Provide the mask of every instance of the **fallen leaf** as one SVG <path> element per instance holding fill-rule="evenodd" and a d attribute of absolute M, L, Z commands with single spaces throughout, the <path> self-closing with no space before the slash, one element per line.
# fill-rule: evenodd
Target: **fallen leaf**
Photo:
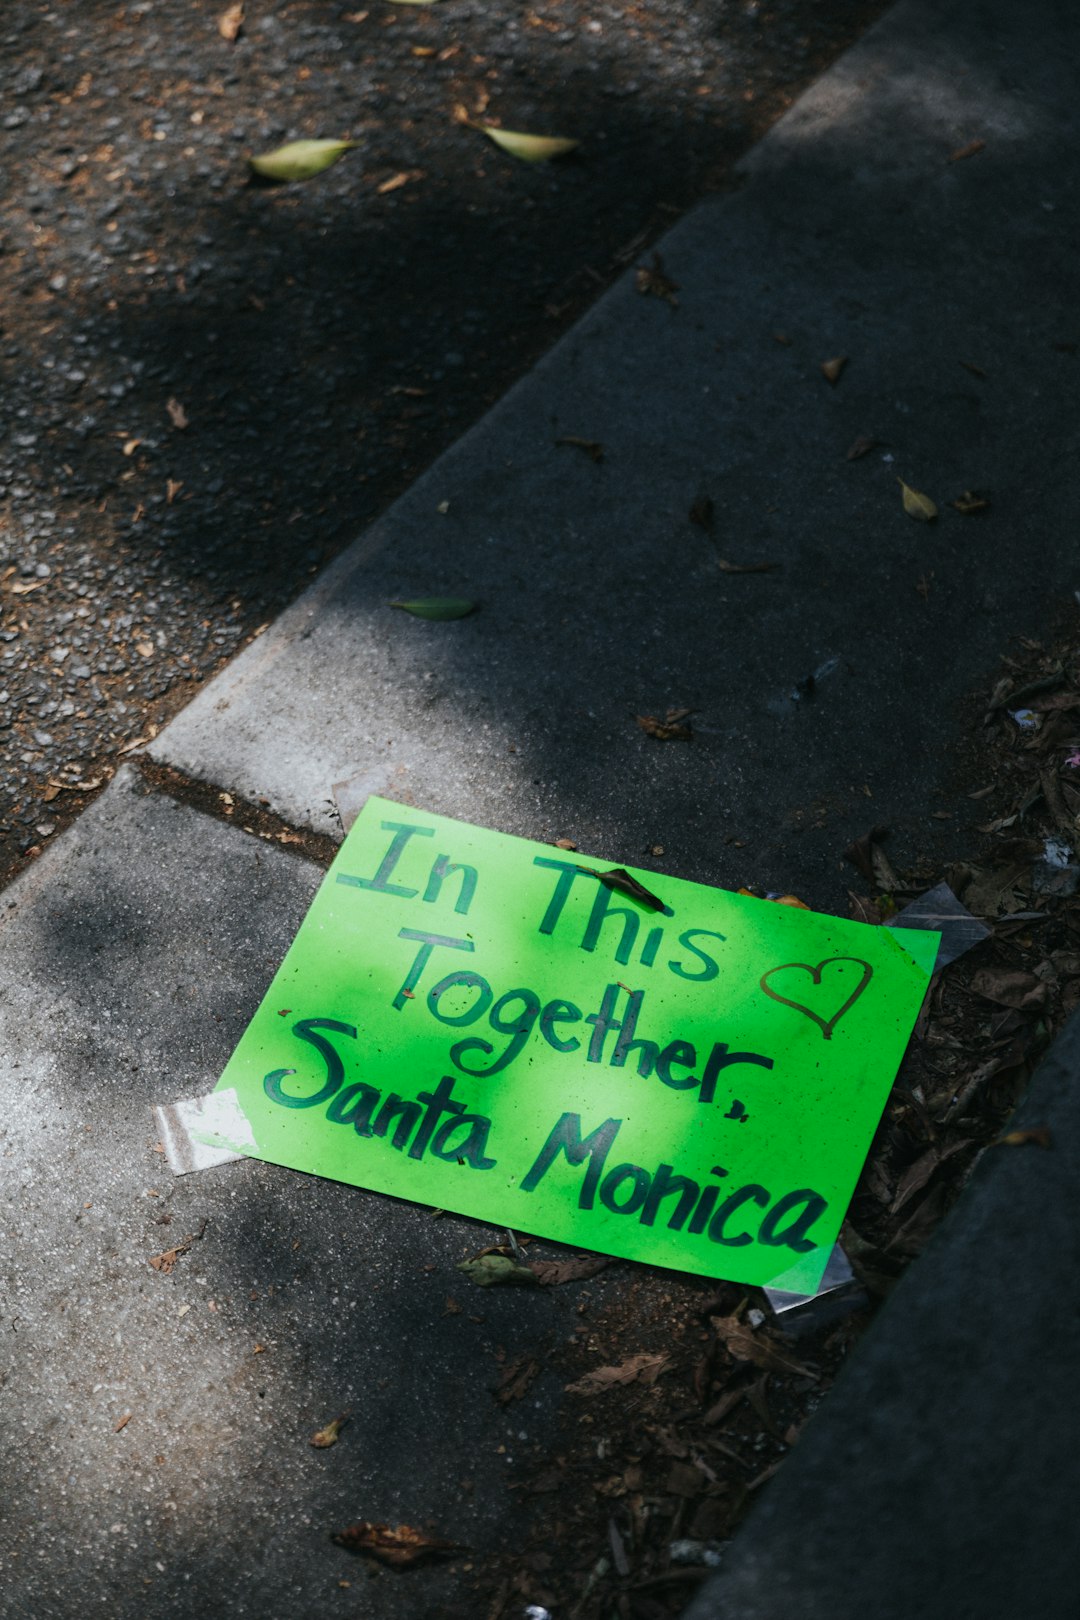
<path fill-rule="evenodd" d="M 377 195 L 385 195 L 403 187 L 412 180 L 420 177 L 419 171 L 401 171 L 379 184 L 375 189 Z"/>
<path fill-rule="evenodd" d="M 444 597 L 404 600 L 393 600 L 388 605 L 405 611 L 415 616 L 432 621 L 446 621 L 460 619 L 472 613 L 478 604 L 472 600 Z"/>
<path fill-rule="evenodd" d="M 524 1396 L 540 1372 L 540 1363 L 526 1353 L 515 1358 L 505 1369 L 494 1391 L 495 1397 L 499 1404 L 505 1405 Z"/>
<path fill-rule="evenodd" d="M 594 1255 L 579 1255 L 564 1260 L 550 1261 L 536 1260 L 528 1264 L 542 1286 L 556 1286 L 566 1283 L 584 1280 L 592 1277 L 613 1263 L 611 1257 Z"/>
<path fill-rule="evenodd" d="M 638 293 L 647 296 L 654 296 L 668 302 L 674 308 L 678 308 L 678 299 L 676 295 L 680 286 L 666 274 L 659 252 L 653 254 L 651 266 L 639 266 L 635 273 L 635 286 Z"/>
<path fill-rule="evenodd" d="M 166 489 L 167 505 L 171 506 L 179 493 L 183 487 L 183 481 L 169 478 L 166 483 Z"/>
<path fill-rule="evenodd" d="M 176 1245 L 149 1258 L 148 1264 L 164 1275 L 170 1275 L 179 1258 L 188 1252 L 196 1241 L 201 1240 L 209 1223 L 205 1218 L 198 1233 L 189 1233 Z"/>
<path fill-rule="evenodd" d="M 237 0 L 237 2 L 229 6 L 217 19 L 218 32 L 223 39 L 230 43 L 236 41 L 244 22 L 244 7 L 243 0 Z"/>
<path fill-rule="evenodd" d="M 895 1215 L 907 1204 L 912 1197 L 926 1185 L 939 1167 L 958 1153 L 974 1145 L 973 1141 L 965 1139 L 952 1143 L 944 1149 L 935 1146 L 923 1154 L 908 1169 L 900 1179 L 889 1207 L 890 1214 Z"/>
<path fill-rule="evenodd" d="M 182 404 L 171 396 L 166 403 L 166 409 L 173 426 L 179 430 L 185 430 L 189 425 L 189 420 Z"/>
<path fill-rule="evenodd" d="M 342 1427 L 349 1421 L 350 1414 L 346 1412 L 330 1422 L 311 1437 L 310 1443 L 313 1447 L 321 1449 L 330 1447 L 337 1443 Z"/>
<path fill-rule="evenodd" d="M 50 780 L 43 791 L 42 796 L 44 802 L 52 802 L 62 790 L 62 784 L 57 783 Z"/>
<path fill-rule="evenodd" d="M 980 514 L 990 509 L 990 501 L 986 496 L 976 491 L 966 490 L 956 499 L 950 502 L 951 506 L 959 512 L 965 515 L 975 515 Z"/>
<path fill-rule="evenodd" d="M 952 163 L 964 160 L 979 153 L 985 149 L 986 141 L 981 138 L 975 138 L 962 147 L 956 149 L 950 153 L 947 162 Z"/>
<path fill-rule="evenodd" d="M 118 755 L 125 755 L 145 746 L 149 742 L 153 740 L 157 733 L 157 726 L 153 724 L 148 726 L 146 734 L 133 739 L 119 747 L 116 751 Z"/>
<path fill-rule="evenodd" d="M 355 141 L 323 139 L 309 139 L 287 143 L 269 153 L 248 159 L 249 165 L 261 177 L 280 182 L 297 181 L 313 177 L 334 164 L 347 152 L 359 144 Z"/>
<path fill-rule="evenodd" d="M 564 838 L 559 838 L 554 841 L 554 846 L 567 851 L 576 852 L 578 847 L 572 840 Z"/>
<path fill-rule="evenodd" d="M 591 873 L 607 888 L 622 893 L 657 912 L 667 911 L 667 905 L 622 867 L 603 871 L 597 871 L 591 868 L 578 868 L 582 871 Z"/>
<path fill-rule="evenodd" d="M 1047 997 L 1047 985 L 1033 974 L 1020 970 L 987 968 L 976 971 L 971 977 L 970 988 L 974 993 L 997 1004 L 1019 1011 L 1034 1011 L 1043 1007 Z"/>
<path fill-rule="evenodd" d="M 826 380 L 833 386 L 837 384 L 848 361 L 847 355 L 841 355 L 821 363 L 820 369 Z"/>
<path fill-rule="evenodd" d="M 566 1393 L 588 1396 L 596 1395 L 610 1389 L 638 1382 L 651 1386 L 670 1363 L 670 1357 L 665 1354 L 638 1354 L 619 1364 L 595 1369 L 573 1383 L 566 1386 Z"/>
<path fill-rule="evenodd" d="M 993 1145 L 1006 1145 L 1010 1146 L 1029 1145 L 1035 1145 L 1045 1149 L 1050 1149 L 1052 1145 L 1052 1136 L 1048 1127 L 1031 1127 L 1011 1131 L 999 1138 Z"/>
<path fill-rule="evenodd" d="M 117 1433 L 123 1430 L 131 1420 L 133 1413 L 129 1411 L 121 1416 L 114 1425 L 113 1433 Z"/>
<path fill-rule="evenodd" d="M 16 595 L 24 595 L 29 594 L 42 588 L 49 582 L 44 579 L 28 581 L 17 581 L 11 585 L 11 592 Z"/>
<path fill-rule="evenodd" d="M 472 1282 L 482 1287 L 510 1285 L 529 1286 L 539 1286 L 539 1279 L 530 1267 L 519 1263 L 508 1256 L 495 1253 L 487 1253 L 459 1263 L 456 1268 Z"/>
<path fill-rule="evenodd" d="M 466 119 L 471 127 L 480 131 L 501 148 L 522 161 L 533 163 L 545 162 L 570 152 L 578 147 L 580 143 L 577 139 L 533 135 L 526 133 L 506 130 Z M 422 0 L 397 0 L 397 3 L 422 3 Z"/>
<path fill-rule="evenodd" d="M 131 438 L 124 443 L 122 452 L 124 456 L 130 458 L 138 447 L 143 442 L 137 438 Z"/>
<path fill-rule="evenodd" d="M 750 1363 L 772 1371 L 782 1372 L 816 1379 L 818 1375 L 814 1369 L 798 1361 L 766 1332 L 754 1330 L 736 1317 L 711 1317 L 710 1320 L 719 1337 L 735 1360 Z"/>
<path fill-rule="evenodd" d="M 449 1556 L 463 1549 L 459 1544 L 433 1537 L 408 1525 L 391 1528 L 388 1524 L 360 1521 L 331 1536 L 332 1541 L 350 1551 L 368 1555 L 392 1567 L 402 1568 L 411 1566 L 428 1558 Z M 416 0 L 396 0 L 396 3 L 416 3 Z"/>
<path fill-rule="evenodd" d="M 136 643 L 136 649 L 141 658 L 148 659 L 154 655 L 154 648 L 152 643 L 146 640 L 142 640 Z"/>
<path fill-rule="evenodd" d="M 878 445 L 880 441 L 870 435 L 860 435 L 853 442 L 846 453 L 846 459 L 853 460 L 862 458 Z"/>
<path fill-rule="evenodd" d="M 566 446 L 579 448 L 585 452 L 594 463 L 601 464 L 604 459 L 604 448 L 601 443 L 574 436 L 564 436 L 554 440 L 555 446 Z"/>
<path fill-rule="evenodd" d="M 925 522 L 933 521 L 938 515 L 938 508 L 929 497 L 907 485 L 903 480 L 898 479 L 901 484 L 903 507 L 906 513 L 913 518 Z"/>
<path fill-rule="evenodd" d="M 690 726 L 681 723 L 681 717 L 688 711 L 669 711 L 668 716 L 663 721 L 652 715 L 640 715 L 635 717 L 637 724 L 646 734 L 659 740 L 691 740 L 693 734 Z"/>
<path fill-rule="evenodd" d="M 753 574 L 770 572 L 778 568 L 780 564 L 773 562 L 767 562 L 752 564 L 736 564 L 722 558 L 717 558 L 717 565 L 721 571 L 730 574 Z"/>

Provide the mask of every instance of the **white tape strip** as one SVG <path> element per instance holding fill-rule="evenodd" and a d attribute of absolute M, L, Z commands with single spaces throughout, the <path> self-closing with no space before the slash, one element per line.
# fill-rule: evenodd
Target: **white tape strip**
<path fill-rule="evenodd" d="M 856 1281 L 852 1268 L 840 1245 L 836 1243 L 824 1272 L 817 1292 L 812 1295 L 793 1293 L 767 1286 L 763 1290 L 774 1313 L 779 1316 L 807 1305 L 846 1288 Z"/>
<path fill-rule="evenodd" d="M 256 1149 L 256 1144 L 249 1122 L 240 1107 L 234 1089 L 154 1107 L 153 1113 L 170 1169 L 178 1176 L 232 1161 L 244 1156 L 243 1148 Z"/>

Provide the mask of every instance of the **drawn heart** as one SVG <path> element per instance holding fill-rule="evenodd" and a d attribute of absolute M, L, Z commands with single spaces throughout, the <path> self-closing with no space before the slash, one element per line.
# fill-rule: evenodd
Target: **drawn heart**
<path fill-rule="evenodd" d="M 838 956 L 824 959 L 815 966 L 799 962 L 784 964 L 767 971 L 760 980 L 760 988 L 773 999 L 807 1016 L 819 1026 L 826 1040 L 831 1039 L 836 1024 L 851 1008 L 869 984 L 873 974 L 870 964 L 862 959 L 846 956 Z M 825 1018 L 803 1002 L 780 993 L 768 983 L 777 975 L 787 973 L 809 974 L 814 986 L 821 986 L 825 970 L 847 962 L 861 969 L 861 977 L 837 1011 L 830 1018 Z M 837 989 L 846 989 L 851 977 L 840 969 L 843 979 Z"/>

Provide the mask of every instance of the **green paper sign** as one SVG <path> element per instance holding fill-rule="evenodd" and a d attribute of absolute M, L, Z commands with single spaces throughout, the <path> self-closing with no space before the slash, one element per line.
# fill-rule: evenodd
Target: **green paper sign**
<path fill-rule="evenodd" d="M 219 1080 L 206 1140 L 273 1162 L 594 1250 L 690 1272 L 806 1293 L 817 1288 L 927 987 L 939 937 L 934 933 L 871 927 L 642 871 L 615 876 L 589 858 L 371 798 L 348 835 L 268 992 Z"/>

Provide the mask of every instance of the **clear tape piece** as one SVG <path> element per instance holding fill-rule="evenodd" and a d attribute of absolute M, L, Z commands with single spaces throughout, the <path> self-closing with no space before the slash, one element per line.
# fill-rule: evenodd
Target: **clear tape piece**
<path fill-rule="evenodd" d="M 934 972 L 939 972 L 989 935 L 991 930 L 965 907 L 946 883 L 942 882 L 906 906 L 884 925 L 891 927 L 937 930 L 941 936 Z"/>
<path fill-rule="evenodd" d="M 817 1291 L 809 1295 L 766 1286 L 763 1291 L 775 1315 L 782 1316 L 816 1302 L 843 1289 L 856 1282 L 854 1272 L 839 1242 L 834 1246 Z"/>
<path fill-rule="evenodd" d="M 190 1099 L 182 1099 L 170 1104 L 154 1106 L 153 1113 L 168 1164 L 175 1175 L 185 1175 L 244 1157 L 242 1146 L 255 1150 L 256 1144 L 248 1119 L 239 1106 L 235 1090 L 229 1089 Z"/>

